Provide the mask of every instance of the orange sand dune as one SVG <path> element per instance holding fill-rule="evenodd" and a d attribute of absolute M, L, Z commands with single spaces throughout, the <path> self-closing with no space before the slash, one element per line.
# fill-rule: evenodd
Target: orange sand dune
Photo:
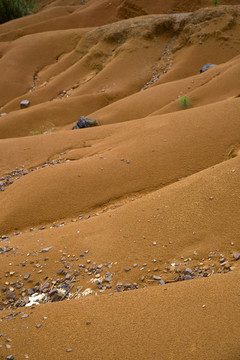
<path fill-rule="evenodd" d="M 114 360 L 137 359 L 215 359 L 238 360 L 240 347 L 239 275 L 240 245 L 239 237 L 240 111 L 240 1 L 222 1 L 218 7 L 208 0 L 191 1 L 187 0 L 88 0 L 41 0 L 35 14 L 0 25 L 0 268 L 0 359 L 51 359 L 82 358 Z M 99 126 L 76 130 L 71 130 L 81 115 L 97 120 Z M 179 103 L 180 96 L 188 96 L 186 110 Z M 207 63 L 216 65 L 201 73 L 200 69 Z M 20 108 L 22 99 L 31 102 L 26 108 Z"/>
<path fill-rule="evenodd" d="M 63 136 L 62 132 L 45 136 L 44 147 L 48 155 L 43 161 L 35 165 L 41 165 L 48 160 L 56 159 L 60 153 L 68 152 L 63 158 L 73 160 L 72 162 L 42 169 L 22 178 L 9 187 L 1 196 L 3 205 L 5 210 L 0 219 L 0 227 L 3 232 L 37 223 L 53 221 L 59 218 L 74 216 L 95 206 L 102 205 L 110 200 L 120 198 L 129 193 L 146 191 L 163 186 L 225 160 L 229 156 L 233 156 L 239 151 L 239 99 L 235 99 L 207 106 L 199 113 L 198 109 L 191 109 L 187 111 L 170 114 L 163 117 L 159 116 L 136 120 L 127 126 L 123 123 L 117 126 L 95 128 L 72 132 L 67 132 L 62 143 Z M 33 160 L 37 158 L 34 154 L 41 152 L 42 140 L 39 144 L 38 151 L 30 136 L 23 141 L 19 141 L 19 150 L 16 146 L 18 142 L 14 141 L 14 148 L 6 141 L 2 143 L 3 149 L 9 146 L 8 158 L 13 151 L 22 154 L 21 157 L 27 157 L 28 164 L 21 160 L 21 166 L 30 167 L 29 160 L 33 148 Z M 53 151 L 53 146 L 56 142 L 59 151 Z M 78 146 L 71 143 L 71 137 L 75 143 L 81 141 Z M 218 112 L 223 116 L 219 120 Z M 129 160 L 130 164 L 125 163 Z"/>

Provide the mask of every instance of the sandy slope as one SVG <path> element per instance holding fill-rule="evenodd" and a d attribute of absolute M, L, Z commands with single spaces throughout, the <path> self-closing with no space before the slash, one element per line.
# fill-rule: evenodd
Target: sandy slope
<path fill-rule="evenodd" d="M 29 318 L 22 319 L 20 313 L 14 321 L 4 319 L 1 324 L 4 328 L 5 336 L 12 338 L 12 352 L 16 352 L 22 359 L 27 353 L 29 358 L 38 359 L 44 358 L 49 359 L 85 358 L 106 359 L 160 359 L 167 360 L 176 358 L 180 359 L 195 360 L 204 358 L 235 360 L 239 358 L 239 300 L 238 291 L 234 285 L 239 279 L 239 272 L 237 273 L 213 277 L 209 279 L 197 280 L 191 284 L 184 283 L 120 294 L 110 297 L 105 296 L 88 298 L 59 304 L 48 304 L 30 311 L 24 309 L 23 313 L 30 314 Z M 42 328 L 36 328 L 36 324 L 42 324 Z M 14 322 L 15 332 L 11 329 Z M 2 315 L 7 316 L 5 310 Z M 65 351 L 72 348 L 72 352 Z M 4 348 L 3 355 L 7 353 Z M 90 326 L 85 324 L 91 322 Z"/>
<path fill-rule="evenodd" d="M 101 0 L 77 1 L 59 0 L 55 1 L 41 0 L 36 14 L 0 25 L 0 114 L 8 113 L 0 117 L 0 229 L 0 358 L 4 359 L 11 354 L 17 359 L 64 359 L 68 357 L 106 359 L 213 359 L 240 360 L 239 263 L 240 244 L 239 240 L 240 108 L 240 38 L 240 1 L 221 1 L 221 6 L 214 7 L 209 1 Z M 81 115 L 96 119 L 101 126 L 73 131 L 72 127 Z M 29 308 L 25 306 L 33 292 L 46 293 L 48 303 Z M 178 96 L 188 95 L 192 105 L 184 111 L 178 104 Z M 69 289 L 62 301 L 51 303 L 50 289 L 61 293 Z M 199 71 L 206 62 L 218 65 L 199 75 Z M 82 293 L 89 288 L 98 296 L 81 297 Z M 29 108 L 19 109 L 22 99 L 30 100 Z"/>

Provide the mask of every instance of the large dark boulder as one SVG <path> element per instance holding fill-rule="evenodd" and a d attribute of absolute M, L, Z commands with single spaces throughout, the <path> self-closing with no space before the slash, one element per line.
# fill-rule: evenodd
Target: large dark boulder
<path fill-rule="evenodd" d="M 94 119 L 90 119 L 83 116 L 81 116 L 78 121 L 73 127 L 72 129 L 77 129 L 93 127 L 93 126 L 97 126 L 99 125 L 98 122 Z"/>
<path fill-rule="evenodd" d="M 199 73 L 202 73 L 209 69 L 211 67 L 217 66 L 214 64 L 208 63 L 204 65 L 203 66 L 200 70 Z"/>

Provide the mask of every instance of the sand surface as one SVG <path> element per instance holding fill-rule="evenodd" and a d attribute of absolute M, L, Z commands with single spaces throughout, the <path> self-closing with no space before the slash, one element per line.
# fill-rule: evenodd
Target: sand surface
<path fill-rule="evenodd" d="M 14 359 L 68 359 L 141 360 L 146 359 L 169 360 L 240 360 L 240 352 L 240 140 L 240 0 L 222 1 L 218 7 L 206 0 L 191 1 L 187 0 L 90 0 L 85 2 L 78 0 L 41 0 L 35 14 L 0 25 L 0 277 L 0 360 L 12 355 Z M 97 120 L 99 126 L 83 129 L 71 130 L 81 116 Z M 189 102 L 186 109 L 179 104 L 179 98 L 186 95 Z M 201 73 L 200 69 L 207 63 L 216 65 Z M 24 108 L 19 104 L 24 100 L 31 102 Z M 34 296 L 39 296 L 39 300 L 32 303 Z"/>

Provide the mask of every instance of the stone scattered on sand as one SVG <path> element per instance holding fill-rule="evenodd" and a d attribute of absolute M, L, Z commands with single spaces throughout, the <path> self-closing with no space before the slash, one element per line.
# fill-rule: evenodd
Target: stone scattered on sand
<path fill-rule="evenodd" d="M 234 257 L 236 261 L 240 259 L 240 254 L 234 254 L 233 257 Z"/>
<path fill-rule="evenodd" d="M 6 113 L 2 113 L 1 112 L 0 117 L 2 117 L 6 115 L 8 114 Z"/>
<path fill-rule="evenodd" d="M 28 100 L 23 100 L 20 102 L 20 106 L 23 110 L 23 108 L 27 108 L 30 104 L 30 101 Z"/>
<path fill-rule="evenodd" d="M 204 72 L 210 68 L 216 66 L 215 64 L 208 63 L 204 65 L 203 66 L 200 70 L 199 73 L 203 73 Z"/>
<path fill-rule="evenodd" d="M 8 355 L 6 359 L 9 360 L 14 360 L 14 356 L 12 355 Z"/>
<path fill-rule="evenodd" d="M 75 129 L 87 128 L 97 126 L 100 124 L 97 121 L 97 120 L 84 117 L 85 116 L 81 116 L 78 121 L 73 127 L 72 129 L 74 130 Z"/>
<path fill-rule="evenodd" d="M 6 299 L 11 300 L 15 300 L 16 299 L 16 295 L 14 291 L 8 290 L 6 293 Z"/>
<path fill-rule="evenodd" d="M 39 251 L 40 253 L 44 253 L 47 252 L 52 249 L 52 246 L 45 248 Z"/>

